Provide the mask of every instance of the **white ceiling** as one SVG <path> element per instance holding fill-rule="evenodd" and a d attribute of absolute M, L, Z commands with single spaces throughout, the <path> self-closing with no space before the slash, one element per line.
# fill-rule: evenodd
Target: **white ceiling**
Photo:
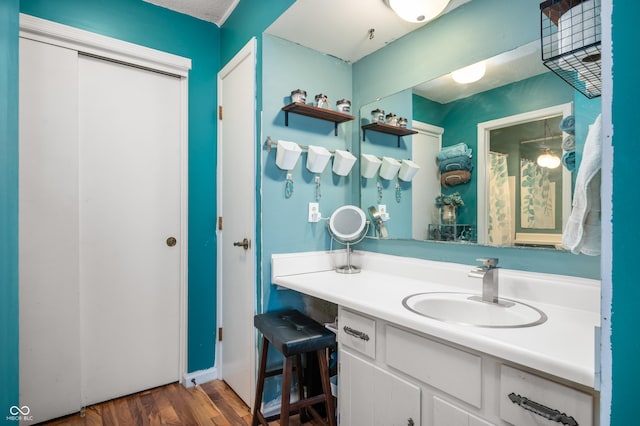
<path fill-rule="evenodd" d="M 220 27 L 236 6 L 240 0 L 143 0 L 145 1 L 174 11 L 192 16 L 202 20 L 215 23 Z"/>
<path fill-rule="evenodd" d="M 423 26 L 429 22 L 411 23 L 402 20 L 391 10 L 383 0 L 298 0 L 264 32 L 291 41 L 320 52 L 334 56 L 348 62 L 354 62 L 385 46 L 389 43 Z M 454 9 L 472 0 L 452 0 L 440 16 Z M 370 28 L 374 30 L 374 38 L 369 37 Z"/>

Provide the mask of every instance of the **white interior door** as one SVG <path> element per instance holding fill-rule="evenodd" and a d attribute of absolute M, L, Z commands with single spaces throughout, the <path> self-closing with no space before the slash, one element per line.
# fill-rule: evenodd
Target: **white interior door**
<path fill-rule="evenodd" d="M 429 223 L 438 223 L 437 212 L 435 205 L 435 197 L 440 194 L 441 189 L 438 165 L 436 161 L 437 155 L 441 148 L 443 129 L 439 127 L 420 122 L 413 121 L 412 128 L 419 132 L 412 136 L 412 158 L 420 167 L 420 171 L 413 177 L 412 206 L 412 238 L 422 240 L 427 239 L 427 231 Z M 419 192 L 416 188 L 420 188 Z"/>
<path fill-rule="evenodd" d="M 180 247 L 182 243 L 180 221 L 180 161 L 181 85 L 179 78 L 90 57 L 79 56 L 79 94 L 80 188 L 79 192 L 81 345 L 83 406 L 179 380 Z M 168 238 L 175 238 L 176 244 L 171 247 Z"/>
<path fill-rule="evenodd" d="M 256 277 L 254 239 L 256 226 L 255 209 L 255 40 L 251 40 L 218 74 L 218 94 L 223 110 L 223 117 L 219 124 L 218 153 L 218 212 L 222 219 L 222 230 L 218 231 L 219 304 L 220 320 L 223 330 L 223 339 L 221 343 L 221 376 L 249 406 L 253 405 L 255 374 L 255 333 L 253 323 L 255 308 Z M 233 244 L 245 240 L 251 243 L 247 248 Z"/>

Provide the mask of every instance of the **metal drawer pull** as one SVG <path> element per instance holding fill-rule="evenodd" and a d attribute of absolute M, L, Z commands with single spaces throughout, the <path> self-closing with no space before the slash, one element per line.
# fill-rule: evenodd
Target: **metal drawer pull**
<path fill-rule="evenodd" d="M 516 394 L 512 392 L 508 396 L 513 403 L 518 405 L 526 410 L 530 411 L 549 420 L 571 426 L 579 426 L 578 422 L 572 417 L 555 409 L 550 408 L 529 399 Z"/>
<path fill-rule="evenodd" d="M 346 326 L 343 327 L 344 332 L 348 334 L 361 339 L 365 341 L 369 341 L 370 340 L 369 336 L 365 333 L 361 331 L 353 329 L 353 328 Z"/>

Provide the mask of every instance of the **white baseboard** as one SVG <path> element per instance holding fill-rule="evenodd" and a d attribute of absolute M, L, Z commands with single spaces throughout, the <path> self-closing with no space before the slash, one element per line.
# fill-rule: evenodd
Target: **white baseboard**
<path fill-rule="evenodd" d="M 212 380 L 219 379 L 218 372 L 216 366 L 208 369 L 188 373 L 184 376 L 182 381 L 182 385 L 188 388 L 207 382 Z"/>

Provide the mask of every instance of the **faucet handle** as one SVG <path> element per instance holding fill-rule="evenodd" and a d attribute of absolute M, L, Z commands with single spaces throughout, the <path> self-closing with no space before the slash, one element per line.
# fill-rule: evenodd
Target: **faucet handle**
<path fill-rule="evenodd" d="M 479 258 L 475 261 L 482 262 L 485 267 L 488 268 L 496 268 L 499 260 L 498 258 Z"/>

